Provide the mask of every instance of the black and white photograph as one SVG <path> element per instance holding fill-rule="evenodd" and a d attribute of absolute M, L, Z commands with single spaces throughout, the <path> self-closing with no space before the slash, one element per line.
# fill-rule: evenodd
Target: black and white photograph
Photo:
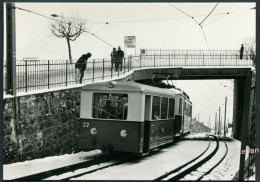
<path fill-rule="evenodd" d="M 2 5 L 3 22 L 2 61 L 3 109 L 2 136 L 3 180 L 22 181 L 59 180 L 63 181 L 76 180 L 101 180 L 196 181 L 256 181 L 256 160 L 259 155 L 259 148 L 257 144 L 256 99 L 256 31 L 257 25 L 256 2 L 117 2 L 43 2 L 4 1 Z"/>

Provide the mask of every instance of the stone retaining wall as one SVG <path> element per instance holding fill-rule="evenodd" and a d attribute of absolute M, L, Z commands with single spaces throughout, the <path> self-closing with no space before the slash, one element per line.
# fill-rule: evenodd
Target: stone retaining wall
<path fill-rule="evenodd" d="M 5 164 L 39 158 L 49 156 L 75 152 L 78 151 L 79 125 L 78 118 L 79 120 L 80 100 L 80 88 L 72 88 L 74 89 L 63 90 L 16 97 L 4 99 L 4 105 L 3 128 L 4 132 L 3 137 L 4 137 L 3 144 L 3 160 Z"/>

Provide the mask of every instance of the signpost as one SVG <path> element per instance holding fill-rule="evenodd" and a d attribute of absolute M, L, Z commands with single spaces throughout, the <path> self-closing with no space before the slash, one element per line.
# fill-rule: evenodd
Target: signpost
<path fill-rule="evenodd" d="M 135 56 L 136 54 L 136 37 L 134 36 L 124 36 L 124 47 L 127 48 L 135 48 Z"/>

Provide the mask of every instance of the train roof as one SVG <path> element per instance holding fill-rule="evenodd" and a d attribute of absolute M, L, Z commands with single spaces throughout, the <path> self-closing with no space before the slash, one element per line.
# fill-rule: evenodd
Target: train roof
<path fill-rule="evenodd" d="M 114 91 L 118 91 L 123 92 L 121 91 L 132 92 L 139 92 L 153 94 L 157 95 L 158 94 L 170 95 L 174 94 L 179 95 L 184 95 L 182 91 L 174 88 L 160 88 L 152 86 L 142 84 L 134 82 L 126 81 L 109 81 L 105 82 L 91 83 L 82 87 L 82 90 L 95 91 L 99 90 L 108 91 L 112 90 Z"/>

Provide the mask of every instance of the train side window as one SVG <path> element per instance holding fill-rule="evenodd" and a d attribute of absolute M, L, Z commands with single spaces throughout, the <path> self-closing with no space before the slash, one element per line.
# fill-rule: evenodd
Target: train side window
<path fill-rule="evenodd" d="M 113 119 L 117 119 L 126 120 L 127 116 L 128 106 L 128 95 L 126 94 L 105 93 L 104 93 L 94 93 L 93 97 L 92 110 L 92 117 L 94 118 Z"/>
<path fill-rule="evenodd" d="M 175 106 L 174 108 L 175 104 L 175 99 L 169 98 L 169 105 L 168 118 L 174 118 L 174 112 Z"/>
<path fill-rule="evenodd" d="M 189 103 L 185 102 L 185 111 L 184 109 L 185 113 L 184 112 L 185 116 L 191 117 L 191 105 Z"/>
<path fill-rule="evenodd" d="M 167 119 L 168 111 L 168 98 L 166 98 L 162 97 L 161 102 L 161 119 Z"/>
<path fill-rule="evenodd" d="M 182 111 L 183 99 L 181 97 L 179 100 L 179 114 L 182 115 L 183 115 Z"/>
<path fill-rule="evenodd" d="M 154 96 L 153 95 L 152 108 L 152 120 L 156 120 L 160 119 L 160 97 Z"/>

